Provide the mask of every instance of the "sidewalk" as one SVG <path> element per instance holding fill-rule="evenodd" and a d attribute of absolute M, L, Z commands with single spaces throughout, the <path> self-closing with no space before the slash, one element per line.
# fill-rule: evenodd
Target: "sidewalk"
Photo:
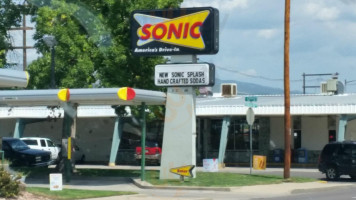
<path fill-rule="evenodd" d="M 245 197 L 249 195 L 248 199 L 261 198 L 271 198 L 281 196 L 287 196 L 292 194 L 312 192 L 315 191 L 325 191 L 356 186 L 351 183 L 331 183 L 324 181 L 317 181 L 319 182 L 299 183 L 288 183 L 265 185 L 248 186 L 236 187 L 229 187 L 224 190 L 220 190 L 234 194 Z M 185 199 L 194 200 L 201 200 L 214 199 L 218 196 L 215 195 L 210 198 L 198 197 L 200 198 L 192 198 L 176 197 L 174 198 L 170 197 L 166 197 L 150 196 L 146 194 L 137 194 L 139 195 L 119 196 L 107 197 L 99 198 L 95 198 L 95 200 L 143 200 L 141 199 L 150 200 L 181 200 Z M 151 184 L 144 183 L 140 183 L 147 188 L 154 189 L 168 189 L 181 191 L 185 191 L 187 189 L 192 190 L 192 188 L 184 187 L 164 187 L 148 186 Z M 200 187 L 196 187 L 195 190 L 208 190 L 208 188 Z M 217 190 L 214 187 L 213 190 Z"/>
<path fill-rule="evenodd" d="M 320 191 L 340 188 L 341 187 L 350 187 L 355 186 L 354 182 L 334 182 L 320 181 L 305 183 L 288 183 L 265 185 L 246 186 L 238 187 L 185 187 L 163 186 L 154 186 L 137 178 L 133 179 L 129 178 L 115 177 L 83 177 L 73 176 L 70 183 L 64 183 L 64 188 L 75 189 L 98 190 L 127 191 L 131 191 L 141 193 L 137 195 L 119 196 L 112 197 L 96 198 L 96 200 L 140 200 L 145 199 L 149 200 L 153 199 L 158 200 L 178 200 L 187 199 L 187 198 L 169 197 L 160 197 L 149 195 L 147 191 L 150 190 L 171 190 L 173 194 L 176 191 L 207 191 L 219 193 L 228 193 L 249 196 L 252 198 L 273 197 L 313 191 Z M 49 180 L 44 178 L 40 179 L 29 178 L 24 181 L 28 186 L 39 187 L 49 187 Z M 77 168 L 123 169 L 139 169 L 139 166 L 118 166 L 114 167 L 102 166 L 78 165 Z M 241 173 L 248 174 L 251 170 L 246 167 L 227 167 L 220 170 L 220 172 Z M 283 174 L 283 169 L 279 168 L 269 168 L 263 171 L 258 171 L 252 170 L 253 174 Z M 312 174 L 319 176 L 317 169 L 313 169 L 293 168 L 290 175 L 298 173 Z M 147 170 L 158 169 L 158 167 L 146 167 Z M 189 198 L 193 200 L 202 200 L 207 198 Z M 197 167 L 197 171 L 202 171 L 202 167 Z M 321 173 L 319 177 L 325 177 Z M 212 197 L 208 199 L 213 199 Z"/>

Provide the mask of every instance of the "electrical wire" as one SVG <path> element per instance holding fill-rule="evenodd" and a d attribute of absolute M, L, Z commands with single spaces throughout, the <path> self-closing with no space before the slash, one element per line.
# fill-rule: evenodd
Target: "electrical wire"
<path fill-rule="evenodd" d="M 218 66 L 215 67 L 224 71 L 240 74 L 240 75 L 248 77 L 253 78 L 261 79 L 269 81 L 284 81 L 284 79 L 271 78 L 263 76 L 257 75 L 253 75 L 249 74 L 236 70 L 234 70 Z M 305 81 L 311 82 L 312 81 L 325 81 L 328 79 L 324 79 L 319 77 L 320 78 L 310 79 L 306 79 Z M 294 80 L 289 80 L 292 82 L 302 82 L 303 80 L 304 79 L 298 79 Z"/>

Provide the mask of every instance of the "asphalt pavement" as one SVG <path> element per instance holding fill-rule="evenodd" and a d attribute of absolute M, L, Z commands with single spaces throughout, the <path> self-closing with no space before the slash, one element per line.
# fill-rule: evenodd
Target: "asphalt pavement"
<path fill-rule="evenodd" d="M 98 190 L 125 191 L 131 191 L 139 193 L 138 195 L 117 196 L 113 197 L 96 198 L 96 200 L 140 200 L 142 199 L 149 200 L 153 199 L 158 200 L 178 200 L 187 199 L 196 200 L 217 199 L 208 194 L 202 197 L 194 197 L 194 195 L 189 197 L 179 196 L 160 196 L 159 192 L 163 190 L 178 191 L 191 190 L 196 192 L 202 194 L 202 191 L 217 193 L 232 194 L 238 194 L 242 199 L 274 197 L 283 196 L 291 194 L 314 191 L 318 191 L 349 187 L 355 187 L 355 182 L 346 181 L 334 182 L 329 182 L 324 179 L 325 175 L 321 174 L 317 169 L 293 168 L 291 170 L 291 177 L 310 177 L 315 178 L 319 181 L 304 183 L 288 183 L 264 185 L 247 186 L 237 187 L 184 187 L 154 186 L 138 178 L 96 177 L 92 177 L 72 176 L 70 183 L 63 183 L 63 188 L 75 189 Z M 49 187 L 49 179 L 27 178 L 24 181 L 28 187 Z M 77 165 L 76 168 L 109 169 L 140 169 L 140 166 L 118 166 L 112 167 L 101 165 Z M 250 172 L 250 167 L 226 167 L 218 171 L 223 172 L 249 174 Z M 252 170 L 252 174 L 266 174 L 283 175 L 283 168 L 268 168 L 265 170 Z M 147 170 L 159 169 L 159 167 L 146 166 Z M 197 171 L 203 171 L 203 168 L 197 167 Z"/>

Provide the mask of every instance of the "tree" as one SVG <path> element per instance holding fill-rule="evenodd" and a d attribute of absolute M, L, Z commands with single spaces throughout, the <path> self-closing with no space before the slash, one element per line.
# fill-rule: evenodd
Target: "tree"
<path fill-rule="evenodd" d="M 0 65 L 1 69 L 6 63 L 6 55 L 7 51 L 11 48 L 11 45 L 9 41 L 10 37 L 10 36 L 7 31 L 8 31 L 10 27 L 15 26 L 19 26 L 19 25 L 21 21 L 21 12 L 22 8 L 11 1 L 13 0 L 1 0 L 0 3 Z"/>
<path fill-rule="evenodd" d="M 60 87 L 79 88 L 93 87 L 93 84 L 100 82 L 100 87 L 120 87 L 127 86 L 139 88 L 150 89 L 154 88 L 153 73 L 155 64 L 164 62 L 163 57 L 133 57 L 129 49 L 130 47 L 130 29 L 129 25 L 130 14 L 133 10 L 140 9 L 146 9 L 169 8 L 178 7 L 182 0 L 87 0 L 78 1 L 54 0 L 50 1 L 42 0 L 28 0 L 30 3 L 39 7 L 37 12 L 33 19 L 36 23 L 36 30 L 35 39 L 38 41 L 35 46 L 44 56 L 35 61 L 29 66 L 29 70 L 31 77 L 29 88 L 48 88 L 50 81 L 50 58 L 49 49 L 44 43 L 42 39 L 45 34 L 54 35 L 59 43 L 56 47 L 56 64 L 55 68 L 56 80 L 56 85 Z"/>

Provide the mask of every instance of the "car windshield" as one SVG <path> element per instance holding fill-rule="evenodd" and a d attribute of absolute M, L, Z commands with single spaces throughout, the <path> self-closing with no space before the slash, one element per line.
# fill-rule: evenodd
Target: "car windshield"
<path fill-rule="evenodd" d="M 9 143 L 9 144 L 13 150 L 20 151 L 25 150 L 30 148 L 22 141 L 20 140 L 11 140 L 7 142 Z"/>
<path fill-rule="evenodd" d="M 146 141 L 146 147 L 158 147 L 158 144 L 155 142 L 150 141 Z"/>

